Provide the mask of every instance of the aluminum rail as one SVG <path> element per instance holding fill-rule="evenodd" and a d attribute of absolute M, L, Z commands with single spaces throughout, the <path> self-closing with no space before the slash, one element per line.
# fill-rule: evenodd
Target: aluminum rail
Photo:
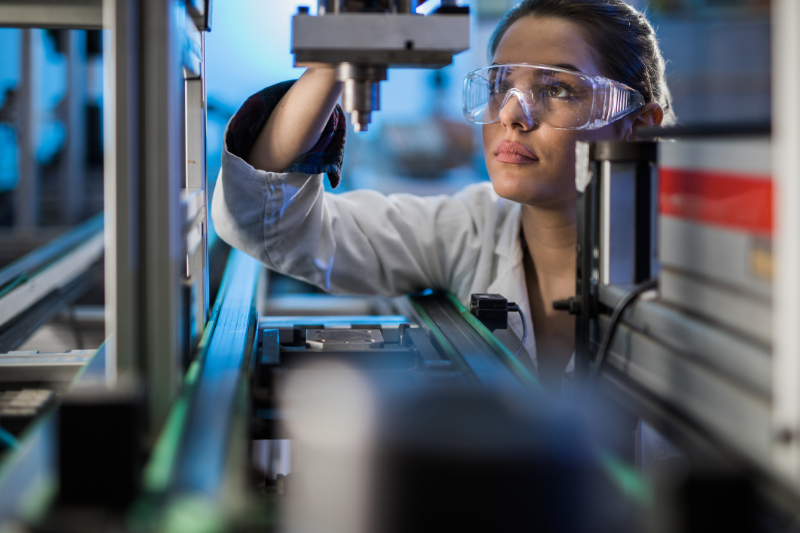
<path fill-rule="evenodd" d="M 432 338 L 457 368 L 469 379 L 488 386 L 510 387 L 514 388 L 522 386 L 535 390 L 541 390 L 540 384 L 504 346 L 500 344 L 487 328 L 478 320 L 452 295 L 441 293 L 410 296 L 411 306 L 420 318 L 420 322 L 429 332 Z"/>
<path fill-rule="evenodd" d="M 0 27 L 64 29 L 102 29 L 102 0 L 0 0 Z"/>
<path fill-rule="evenodd" d="M 145 486 L 152 492 L 164 490 L 175 493 L 201 494 L 214 497 L 222 490 L 228 446 L 231 440 L 237 437 L 231 429 L 237 414 L 236 404 L 247 368 L 257 325 L 257 313 L 255 309 L 256 284 L 259 266 L 256 260 L 235 249 L 230 256 L 220 290 L 200 347 L 200 357 L 188 371 L 183 395 L 173 407 L 145 472 Z"/>
<path fill-rule="evenodd" d="M 0 271 L 0 352 L 12 351 L 31 334 L 90 288 L 93 283 L 104 253 L 103 216 L 97 215 L 73 230 L 25 256 Z"/>
<path fill-rule="evenodd" d="M 35 250 L 0 270 L 0 289 L 22 276 L 27 276 L 69 251 L 103 230 L 103 214 L 98 214 L 61 236 Z"/>

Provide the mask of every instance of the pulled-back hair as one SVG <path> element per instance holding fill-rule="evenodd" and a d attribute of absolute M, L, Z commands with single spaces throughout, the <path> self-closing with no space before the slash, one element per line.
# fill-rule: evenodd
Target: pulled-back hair
<path fill-rule="evenodd" d="M 665 64 L 659 48 L 654 29 L 644 15 L 621 0 L 523 0 L 506 13 L 495 29 L 489 41 L 489 58 L 491 62 L 505 33 L 514 22 L 526 16 L 551 17 L 569 20 L 581 26 L 586 32 L 600 62 L 600 67 L 606 75 L 635 89 L 649 102 L 659 103 L 664 111 L 664 124 L 674 123 L 674 114 L 671 104 L 671 99 L 664 75 Z"/>

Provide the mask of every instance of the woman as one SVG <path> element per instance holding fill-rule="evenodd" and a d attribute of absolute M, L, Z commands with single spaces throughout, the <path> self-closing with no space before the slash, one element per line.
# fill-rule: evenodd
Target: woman
<path fill-rule="evenodd" d="M 252 96 L 229 124 L 221 174 L 214 197 L 212 213 L 218 234 L 230 244 L 253 255 L 269 267 L 310 282 L 332 292 L 397 295 L 429 287 L 450 290 L 466 303 L 471 293 L 499 293 L 519 304 L 529 321 L 529 336 L 520 357 L 536 371 L 544 387 L 558 390 L 574 350 L 574 320 L 570 315 L 552 310 L 552 301 L 574 295 L 576 252 L 575 142 L 602 139 L 632 140 L 638 127 L 659 125 L 670 110 L 662 59 L 652 27 L 641 14 L 620 0 L 525 0 L 506 14 L 489 41 L 492 67 L 471 73 L 465 87 L 465 113 L 472 122 L 481 123 L 486 162 L 491 182 L 474 185 L 451 197 L 384 196 L 368 190 L 336 195 L 323 193 L 321 173 L 327 172 L 334 186 L 338 183 L 344 140 L 344 118 L 336 103 L 342 91 L 331 69 L 308 69 L 296 83 L 279 84 Z M 522 338 L 522 321 L 514 314 L 508 331 L 497 331 L 498 338 L 514 351 Z"/>

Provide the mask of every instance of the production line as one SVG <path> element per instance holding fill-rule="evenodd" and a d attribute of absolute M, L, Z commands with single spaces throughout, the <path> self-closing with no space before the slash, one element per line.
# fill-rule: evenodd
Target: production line
<path fill-rule="evenodd" d="M 430 290 L 394 299 L 380 298 L 380 310 L 358 315 L 299 313 L 285 317 L 259 313 L 259 293 L 266 294 L 259 261 L 221 242 L 210 227 L 206 150 L 205 35 L 211 26 L 211 0 L 59 1 L 59 22 L 37 7 L 0 1 L 3 26 L 109 29 L 106 108 L 105 215 L 94 218 L 0 271 L 0 426 L 5 445 L 0 455 L 0 531 L 357 531 L 526 530 L 585 532 L 795 531 L 800 507 L 800 337 L 795 333 L 800 289 L 792 268 L 799 249 L 800 106 L 791 77 L 800 69 L 799 10 L 793 0 L 772 1 L 774 57 L 788 67 L 773 78 L 773 100 L 786 107 L 767 125 L 640 129 L 640 141 L 577 143 L 575 183 L 579 194 L 576 296 L 552 305 L 576 318 L 575 378 L 558 398 L 546 393 L 531 370 L 494 334 L 507 328 L 509 314 L 520 311 L 509 295 L 472 294 L 469 308 L 451 293 Z M 469 46 L 469 8 L 448 1 L 427 16 L 414 15 L 418 2 L 393 0 L 389 12 L 347 13 L 347 1 L 320 0 L 316 16 L 301 8 L 292 19 L 296 65 L 334 64 L 354 131 L 365 131 L 380 107 L 380 84 L 389 68 L 440 68 Z M 55 317 L 86 291 L 104 262 L 108 340 L 98 349 L 51 353 L 14 350 L 40 326 Z"/>

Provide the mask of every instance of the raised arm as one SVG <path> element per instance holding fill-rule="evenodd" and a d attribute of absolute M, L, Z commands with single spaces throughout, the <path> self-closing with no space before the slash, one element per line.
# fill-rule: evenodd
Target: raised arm
<path fill-rule="evenodd" d="M 256 169 L 272 172 L 282 172 L 301 156 L 313 148 L 319 138 L 341 95 L 342 83 L 335 80 L 335 71 L 331 68 L 314 68 L 307 70 L 282 98 L 262 129 L 245 160 Z"/>
<path fill-rule="evenodd" d="M 307 281 L 332 292 L 395 295 L 427 287 L 444 288 L 467 295 L 479 255 L 493 262 L 497 219 L 503 211 L 488 182 L 454 197 L 422 198 L 409 195 L 384 196 L 370 190 L 334 195 L 323 192 L 322 174 L 327 173 L 333 186 L 338 183 L 344 147 L 344 117 L 331 94 L 330 109 L 322 109 L 320 87 L 326 83 L 314 79 L 315 73 L 308 73 L 301 81 L 279 83 L 251 96 L 232 119 L 226 132 L 221 168 L 212 203 L 212 216 L 217 235 L 231 245 L 255 257 L 272 269 Z M 327 87 L 339 91 L 331 74 Z M 269 154 L 288 145 L 281 155 Z M 273 121 L 272 113 L 284 113 Z"/>

